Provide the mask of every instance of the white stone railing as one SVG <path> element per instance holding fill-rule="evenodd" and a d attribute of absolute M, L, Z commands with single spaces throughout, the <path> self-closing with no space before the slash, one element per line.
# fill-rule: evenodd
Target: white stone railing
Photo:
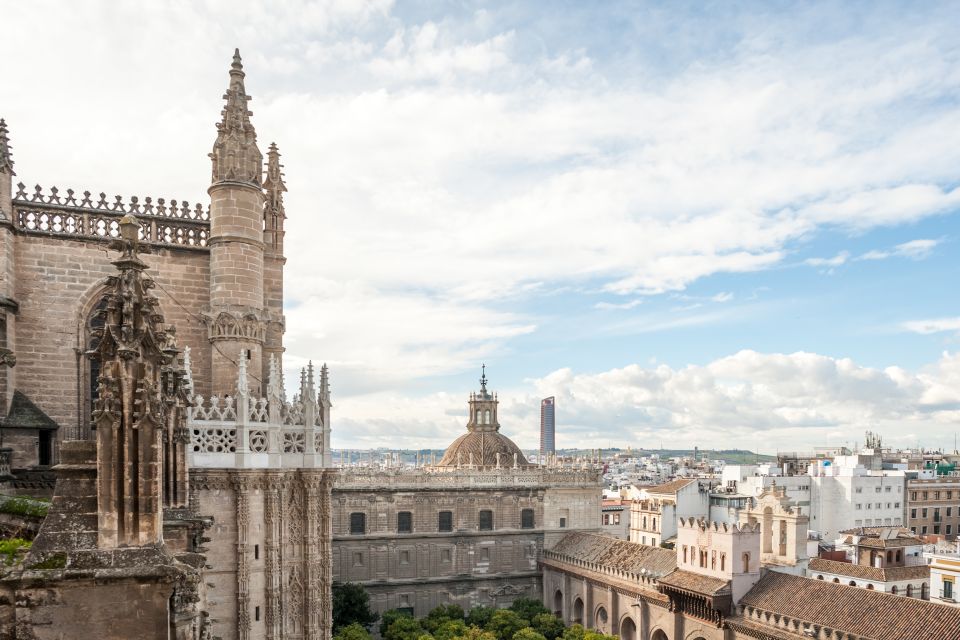
<path fill-rule="evenodd" d="M 280 384 L 274 384 L 273 380 L 279 380 L 278 366 L 271 364 L 273 381 L 268 385 L 268 397 L 252 398 L 247 391 L 245 357 L 241 356 L 236 396 L 216 396 L 206 399 L 199 395 L 193 395 L 187 413 L 187 425 L 190 433 L 189 464 L 194 467 L 217 468 L 311 468 L 332 466 L 329 442 L 329 398 L 326 389 L 326 371 L 322 373 L 320 394 L 314 394 L 312 364 L 309 374 L 304 373 L 300 394 L 290 403 L 283 398 Z"/>

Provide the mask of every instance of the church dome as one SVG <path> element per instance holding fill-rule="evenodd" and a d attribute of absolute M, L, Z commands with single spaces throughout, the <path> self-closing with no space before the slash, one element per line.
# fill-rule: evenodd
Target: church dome
<path fill-rule="evenodd" d="M 446 449 L 438 467 L 465 467 L 469 466 L 487 468 L 522 466 L 530 466 L 525 456 L 514 442 L 499 432 L 500 427 L 497 417 L 498 401 L 496 395 L 488 392 L 486 386 L 485 366 L 479 393 L 471 393 L 469 403 L 469 420 L 467 426 L 467 433 L 460 436 Z"/>

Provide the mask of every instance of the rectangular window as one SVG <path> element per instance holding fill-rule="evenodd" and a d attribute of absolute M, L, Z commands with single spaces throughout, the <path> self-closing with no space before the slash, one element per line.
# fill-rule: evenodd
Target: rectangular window
<path fill-rule="evenodd" d="M 946 491 L 946 498 L 947 500 L 951 500 L 952 498 L 952 491 L 948 491 L 950 490 Z"/>
<path fill-rule="evenodd" d="M 350 533 L 356 535 L 365 533 L 365 513 L 358 512 L 350 513 Z"/>
<path fill-rule="evenodd" d="M 939 500 L 940 498 L 940 491 L 934 491 L 934 500 Z"/>
<path fill-rule="evenodd" d="M 861 510 L 862 509 L 862 505 L 858 503 L 858 504 L 855 505 L 855 509 L 857 510 Z"/>
<path fill-rule="evenodd" d="M 910 514 L 911 519 L 916 519 L 917 517 L 917 510 L 918 509 L 914 508 L 912 509 L 911 510 L 911 516 Z"/>
<path fill-rule="evenodd" d="M 407 550 L 400 551 L 399 562 L 402 565 L 408 565 L 410 562 L 410 552 Z"/>
<path fill-rule="evenodd" d="M 933 534 L 940 534 L 940 525 L 934 525 L 933 528 Z"/>
<path fill-rule="evenodd" d="M 943 597 L 949 599 L 953 599 L 953 581 L 951 580 L 944 579 L 943 584 Z"/>
<path fill-rule="evenodd" d="M 910 494 L 910 499 L 913 501 L 917 500 L 917 492 L 915 491 L 911 491 Z"/>
<path fill-rule="evenodd" d="M 878 486 L 876 487 L 875 488 L 875 493 L 880 493 L 882 490 L 883 489 L 879 486 Z"/>
<path fill-rule="evenodd" d="M 952 526 L 951 524 L 947 524 L 945 530 L 945 534 L 947 535 L 951 535 L 952 533 Z"/>
<path fill-rule="evenodd" d="M 921 527 L 921 534 L 925 535 L 928 531 L 928 527 L 925 525 Z"/>
<path fill-rule="evenodd" d="M 452 511 L 440 511 L 438 515 L 438 530 L 441 532 L 453 532 L 453 526 Z"/>
<path fill-rule="evenodd" d="M 353 552 L 353 566 L 364 566 L 363 560 L 363 556 L 362 552 Z"/>
<path fill-rule="evenodd" d="M 535 527 L 534 518 L 534 509 L 523 509 L 521 512 L 521 528 L 526 529 L 531 529 Z"/>
<path fill-rule="evenodd" d="M 397 513 L 397 529 L 398 533 L 412 533 L 412 513 L 408 511 L 402 511 Z"/>
<path fill-rule="evenodd" d="M 260 607 L 256 605 L 255 610 L 255 621 L 260 621 Z"/>
<path fill-rule="evenodd" d="M 620 515 L 620 513 L 613 514 L 614 519 L 613 524 L 615 525 L 619 525 L 620 523 Z"/>
<path fill-rule="evenodd" d="M 885 492 L 891 492 L 891 488 L 890 486 L 886 486 L 885 488 Z"/>
<path fill-rule="evenodd" d="M 922 518 L 927 518 L 928 516 L 928 509 L 926 508 L 922 508 L 921 512 L 922 514 Z"/>
<path fill-rule="evenodd" d="M 928 496 L 928 491 L 923 491 L 922 494 L 922 499 L 925 501 L 929 499 Z"/>
<path fill-rule="evenodd" d="M 255 544 L 254 547 L 254 558 L 255 560 L 259 560 L 260 555 L 259 550 L 259 544 Z"/>
<path fill-rule="evenodd" d="M 566 528 L 566 518 L 562 516 L 559 520 L 559 528 Z"/>
<path fill-rule="evenodd" d="M 862 487 L 857 487 L 855 490 L 856 493 L 862 493 Z"/>
<path fill-rule="evenodd" d="M 442 549 L 440 557 L 442 563 L 447 563 L 451 562 L 451 549 Z"/>
<path fill-rule="evenodd" d="M 952 507 L 946 507 L 946 517 L 951 517 L 952 513 Z"/>
<path fill-rule="evenodd" d="M 492 510 L 480 510 L 478 516 L 478 530 L 493 530 L 493 514 Z"/>
<path fill-rule="evenodd" d="M 609 514 L 603 514 L 602 520 L 602 524 L 604 525 L 608 525 L 610 524 L 609 519 Z"/>

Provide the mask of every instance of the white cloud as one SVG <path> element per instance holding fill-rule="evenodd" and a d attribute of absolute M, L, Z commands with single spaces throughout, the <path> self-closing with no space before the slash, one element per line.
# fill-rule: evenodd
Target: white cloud
<path fill-rule="evenodd" d="M 881 260 L 893 257 L 903 257 L 915 260 L 923 260 L 930 256 L 935 248 L 942 242 L 942 239 L 917 239 L 896 245 L 893 249 L 885 251 L 881 250 L 871 250 L 858 257 L 857 260 Z"/>
<path fill-rule="evenodd" d="M 895 366 L 881 369 L 862 366 L 849 359 L 802 352 L 789 354 L 763 353 L 746 350 L 699 366 L 633 365 L 596 373 L 579 373 L 566 367 L 512 389 L 500 389 L 502 430 L 523 447 L 537 447 L 539 399 L 550 395 L 557 397 L 558 446 L 657 446 L 661 440 L 669 446 L 742 447 L 767 451 L 842 442 L 857 443 L 866 429 L 880 432 L 890 444 L 939 446 L 951 441 L 960 412 L 960 354 L 944 353 L 939 361 L 914 373 Z M 406 446 L 444 446 L 461 433 L 465 422 L 467 389 L 461 394 L 431 394 L 420 399 L 392 393 L 346 400 L 339 410 L 349 412 L 350 432 L 336 436 L 339 446 L 360 446 L 384 441 L 388 434 L 409 433 L 402 443 Z M 405 428 L 411 420 L 417 423 L 415 430 Z"/>
<path fill-rule="evenodd" d="M 810 258 L 805 260 L 805 264 L 812 266 L 825 266 L 832 267 L 841 266 L 846 263 L 850 256 L 849 251 L 842 251 L 832 258 Z"/>
<path fill-rule="evenodd" d="M 922 334 L 930 334 L 951 331 L 960 331 L 960 317 L 947 317 L 943 318 L 908 321 L 901 324 L 906 331 Z"/>

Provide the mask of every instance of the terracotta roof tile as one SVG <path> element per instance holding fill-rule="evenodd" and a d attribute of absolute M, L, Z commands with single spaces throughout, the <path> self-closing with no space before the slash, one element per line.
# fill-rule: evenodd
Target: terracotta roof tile
<path fill-rule="evenodd" d="M 716 595 L 730 592 L 730 581 L 683 570 L 677 569 L 671 573 L 658 579 L 659 584 L 708 595 Z"/>
<path fill-rule="evenodd" d="M 740 605 L 754 608 L 875 640 L 901 639 L 920 640 L 957 640 L 960 636 L 960 607 L 952 607 L 908 597 L 770 571 L 740 600 Z"/>
<path fill-rule="evenodd" d="M 571 532 L 566 535 L 550 550 L 583 561 L 596 563 L 613 568 L 638 574 L 642 568 L 655 575 L 664 575 L 676 569 L 676 551 L 639 544 L 602 535 L 583 532 Z"/>
<path fill-rule="evenodd" d="M 879 568 L 820 558 L 811 558 L 809 565 L 810 571 L 826 573 L 880 582 L 909 580 L 929 578 L 930 573 L 928 565 L 906 566 Z"/>
<path fill-rule="evenodd" d="M 674 495 L 680 490 L 692 483 L 698 480 L 695 478 L 682 478 L 665 483 L 652 487 L 646 489 L 648 493 L 662 495 Z"/>

